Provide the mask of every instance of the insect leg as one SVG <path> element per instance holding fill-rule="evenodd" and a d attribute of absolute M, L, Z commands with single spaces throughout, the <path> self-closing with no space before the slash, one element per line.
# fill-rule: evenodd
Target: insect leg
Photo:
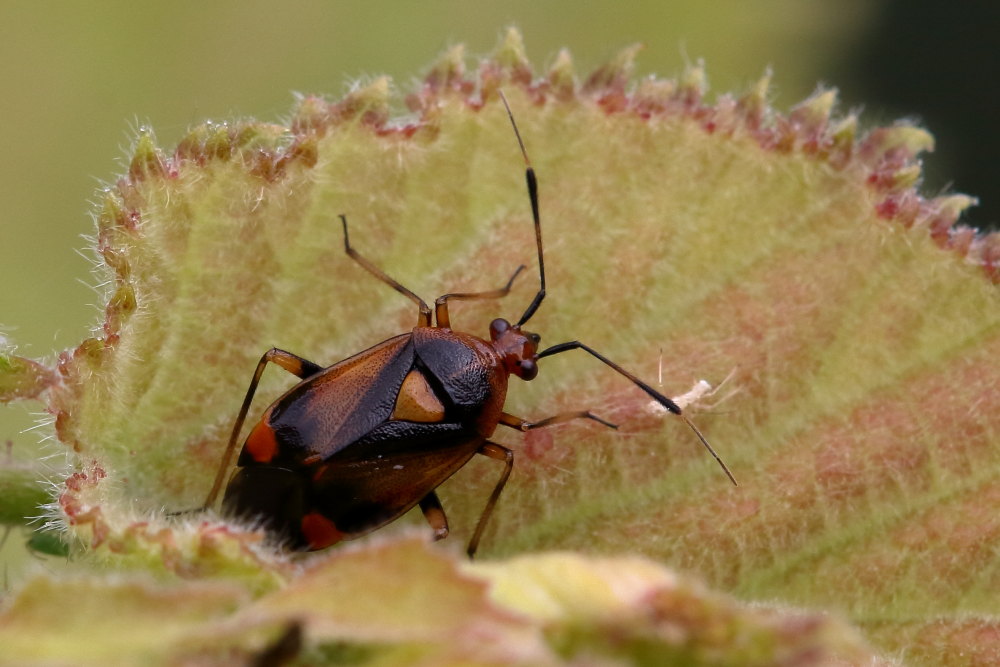
<path fill-rule="evenodd" d="M 283 350 L 271 347 L 261 358 L 254 373 L 235 423 L 212 487 L 206 499 L 202 509 L 207 509 L 214 504 L 222 487 L 238 438 L 260 379 L 268 362 L 273 362 L 292 374 L 304 379 L 323 369 L 315 363 Z"/>
<path fill-rule="evenodd" d="M 420 297 L 387 274 L 361 255 L 350 246 L 346 216 L 340 215 L 343 224 L 345 252 L 353 259 L 374 276 L 411 300 L 418 305 L 419 310 L 417 327 L 431 326 L 431 310 Z"/>
<path fill-rule="evenodd" d="M 671 412 L 677 415 L 686 423 L 717 462 L 734 485 L 739 486 L 736 480 L 726 465 L 714 450 L 700 431 L 688 417 L 683 414 L 681 409 L 674 401 L 660 393 L 631 373 L 591 348 L 578 341 L 572 341 L 552 346 L 537 354 L 538 359 L 555 354 L 575 349 L 582 349 L 630 380 L 662 406 Z"/>
<path fill-rule="evenodd" d="M 477 453 L 505 462 L 505 468 L 492 493 L 480 517 L 472 537 L 467 548 L 468 557 L 473 558 L 486 525 L 497 501 L 510 475 L 513 465 L 513 452 L 505 447 L 488 441 L 478 449 Z"/>
<path fill-rule="evenodd" d="M 607 421 L 592 413 L 589 411 L 578 411 L 561 413 L 535 422 L 529 422 L 523 419 L 507 413 L 502 413 L 500 418 L 499 423 L 521 431 L 525 431 L 548 426 L 580 418 L 590 419 L 613 429 L 618 429 L 617 425 Z"/>
<path fill-rule="evenodd" d="M 514 281 L 521 271 L 525 269 L 525 265 L 520 265 L 512 275 L 504 287 L 488 291 L 473 293 L 454 293 L 446 294 L 437 298 L 435 302 L 435 315 L 438 328 L 450 328 L 450 321 L 447 304 L 447 299 L 466 300 L 496 298 L 500 298 L 505 296 L 509 293 Z"/>
<path fill-rule="evenodd" d="M 435 541 L 443 539 L 449 534 L 448 521 L 436 492 L 433 491 L 419 501 L 419 505 L 423 513 L 425 518 L 432 528 Z"/>

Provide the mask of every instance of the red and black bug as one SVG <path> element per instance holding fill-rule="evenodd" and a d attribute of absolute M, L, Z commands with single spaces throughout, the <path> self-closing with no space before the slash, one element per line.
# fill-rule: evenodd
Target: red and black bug
<path fill-rule="evenodd" d="M 534 224 L 540 288 L 516 324 L 498 318 L 490 324 L 490 340 L 451 330 L 448 308 L 449 300 L 491 299 L 507 295 L 521 265 L 502 288 L 484 292 L 447 294 L 436 299 L 434 314 L 423 300 L 351 248 L 346 217 L 341 216 L 346 253 L 372 275 L 413 301 L 420 308 L 415 328 L 326 368 L 275 347 L 260 358 L 205 505 L 210 508 L 216 501 L 258 383 L 269 361 L 302 379 L 268 407 L 248 435 L 222 500 L 225 514 L 257 520 L 280 541 L 294 549 L 315 550 L 371 532 L 419 505 L 438 540 L 448 534 L 447 520 L 435 489 L 478 454 L 504 462 L 504 469 L 480 517 L 466 551 L 474 555 L 485 526 L 513 467 L 513 452 L 490 440 L 498 424 L 525 431 L 583 417 L 616 428 L 588 411 L 568 412 L 537 421 L 525 420 L 503 411 L 509 375 L 533 380 L 540 358 L 576 349 L 583 350 L 621 374 L 671 412 L 682 417 L 736 485 L 732 474 L 676 403 L 601 354 L 578 341 L 564 342 L 539 351 L 540 336 L 522 329 L 539 307 L 546 295 L 537 180 L 506 99 L 501 95 L 526 164 L 526 180 Z"/>

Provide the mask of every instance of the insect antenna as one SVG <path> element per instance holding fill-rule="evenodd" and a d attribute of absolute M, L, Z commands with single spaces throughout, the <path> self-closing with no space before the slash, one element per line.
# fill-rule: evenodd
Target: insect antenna
<path fill-rule="evenodd" d="M 677 415 L 685 422 L 715 459 L 728 477 L 734 486 L 740 486 L 728 467 L 714 450 L 700 431 L 694 424 L 684 413 Z"/>
<path fill-rule="evenodd" d="M 539 266 L 540 287 L 532 301 L 515 326 L 521 326 L 531 318 L 540 305 L 546 294 L 542 239 L 540 222 L 538 192 L 537 180 L 520 133 L 509 104 L 501 89 L 499 95 L 505 107 L 525 162 L 526 168 L 525 176 L 532 210 Z"/>

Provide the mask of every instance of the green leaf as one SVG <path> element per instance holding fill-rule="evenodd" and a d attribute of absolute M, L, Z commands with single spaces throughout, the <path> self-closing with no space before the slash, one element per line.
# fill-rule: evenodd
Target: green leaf
<path fill-rule="evenodd" d="M 547 76 L 534 76 L 515 32 L 470 76 L 453 48 L 408 97 L 408 119 L 391 121 L 396 95 L 382 78 L 336 101 L 302 98 L 286 127 L 252 121 L 200 125 L 169 152 L 143 132 L 126 175 L 104 192 L 95 249 L 107 267 L 110 288 L 101 333 L 60 357 L 58 383 L 44 385 L 59 439 L 78 453 L 79 466 L 59 496 L 62 516 L 96 563 L 201 578 L 223 578 L 276 600 L 310 583 L 293 558 L 262 545 L 259 534 L 208 515 L 166 516 L 202 504 L 256 362 L 273 345 L 327 365 L 414 326 L 416 309 L 345 256 L 337 215 L 347 215 L 357 250 L 427 300 L 441 293 L 498 288 L 518 264 L 535 265 L 535 244 L 518 146 L 496 92 L 503 86 L 539 178 L 548 293 L 530 327 L 550 343 L 580 339 L 652 383 L 661 370 L 664 393 L 682 395 L 702 377 L 723 388 L 686 409 L 742 482 L 733 489 L 684 423 L 654 408 L 645 394 L 583 352 L 545 358 L 533 384 L 512 382 L 506 411 L 531 419 L 587 408 L 621 426 L 617 432 L 582 420 L 528 433 L 498 432 L 497 439 L 515 449 L 515 470 L 479 552 L 515 572 L 518 556 L 555 548 L 586 554 L 638 554 L 690 573 L 741 598 L 836 610 L 859 625 L 880 651 L 920 663 L 1000 659 L 995 642 L 1000 556 L 996 549 L 1000 458 L 1000 239 L 956 224 L 969 196 L 921 197 L 917 155 L 934 144 L 927 132 L 902 123 L 856 138 L 857 118 L 831 116 L 836 94 L 825 90 L 783 115 L 767 106 L 767 78 L 741 97 L 705 98 L 703 71 L 694 67 L 678 80 L 629 81 L 634 48 L 577 84 L 568 55 L 562 53 Z M 467 539 L 500 471 L 495 461 L 475 460 L 441 488 L 456 549 Z M 503 301 L 460 303 L 451 315 L 455 328 L 485 336 L 491 318 L 521 314 L 538 286 L 528 274 Z M 614 645 L 590 618 L 547 637 L 547 646 L 642 658 L 645 644 Z M 252 420 L 295 379 L 269 368 L 250 414 Z M 374 560 L 369 578 L 396 582 L 399 553 Z M 397 584 L 434 607 L 416 572 Z"/>
<path fill-rule="evenodd" d="M 82 579 L 38 577 L 27 584 L 0 617 L 0 635 L 9 664 L 183 664 L 246 664 L 302 628 L 309 647 L 301 658 L 309 664 L 550 665 L 610 660 L 653 665 L 690 665 L 859 664 L 873 657 L 851 629 L 823 615 L 739 604 L 643 559 L 590 559 L 572 554 L 525 555 L 508 563 L 464 565 L 460 559 L 415 539 L 370 542 L 362 548 L 348 547 L 311 562 L 283 588 L 250 601 L 239 586 L 203 580 L 162 585 L 139 578 Z"/>

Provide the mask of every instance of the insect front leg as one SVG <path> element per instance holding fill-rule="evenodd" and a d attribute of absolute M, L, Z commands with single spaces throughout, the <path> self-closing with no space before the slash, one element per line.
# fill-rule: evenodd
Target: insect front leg
<path fill-rule="evenodd" d="M 468 557 L 473 558 L 486 525 L 497 501 L 510 475 L 513 465 L 513 452 L 505 447 L 492 442 L 487 441 L 476 452 L 480 454 L 498 460 L 504 461 L 505 467 L 480 517 L 472 537 L 467 548 Z"/>
<path fill-rule="evenodd" d="M 433 491 L 419 501 L 419 506 L 426 520 L 433 530 L 434 541 L 443 539 L 448 536 L 449 532 L 448 521 L 436 492 Z"/>
<path fill-rule="evenodd" d="M 315 363 L 283 350 L 276 348 L 270 348 L 261 358 L 256 368 L 237 418 L 211 489 L 202 508 L 207 509 L 214 505 L 222 486 L 244 422 L 257 387 L 268 362 L 274 363 L 303 380 L 323 369 Z"/>
<path fill-rule="evenodd" d="M 613 429 L 618 429 L 617 425 L 607 421 L 594 414 L 589 411 L 577 411 L 561 413 L 538 421 L 530 422 L 505 412 L 501 414 L 499 423 L 524 432 L 576 419 L 589 419 L 596 422 Z"/>

